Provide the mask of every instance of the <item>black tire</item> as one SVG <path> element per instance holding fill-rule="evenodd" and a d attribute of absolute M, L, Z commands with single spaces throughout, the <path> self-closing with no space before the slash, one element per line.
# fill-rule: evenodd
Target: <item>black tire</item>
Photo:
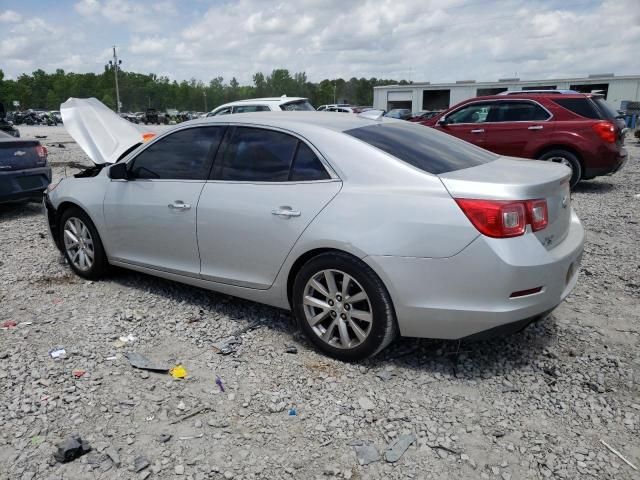
<path fill-rule="evenodd" d="M 96 280 L 102 277 L 107 272 L 108 266 L 107 258 L 100 238 L 95 226 L 87 214 L 79 208 L 75 207 L 71 207 L 63 212 L 60 219 L 58 232 L 59 244 L 62 248 L 65 256 L 69 265 L 76 274 L 84 278 L 92 280 Z M 81 221 L 89 231 L 93 245 L 93 253 L 94 257 L 91 266 L 85 270 L 77 267 L 73 260 L 65 242 L 64 233 L 65 226 L 70 219 L 77 219 Z"/>
<path fill-rule="evenodd" d="M 573 172 L 570 180 L 570 188 L 573 189 L 579 182 L 582 178 L 582 165 L 574 153 L 561 149 L 555 149 L 547 152 L 540 156 L 538 160 L 551 161 L 561 163 L 567 163 Z"/>
<path fill-rule="evenodd" d="M 311 342 L 318 349 L 329 356 L 344 361 L 357 361 L 374 356 L 390 344 L 398 334 L 398 329 L 394 310 L 390 296 L 382 281 L 370 267 L 355 257 L 342 252 L 329 252 L 318 255 L 306 262 L 297 274 L 292 288 L 292 308 L 297 321 L 300 327 Z M 303 302 L 308 282 L 313 278 L 325 270 L 333 270 L 346 273 L 353 280 L 364 290 L 371 312 L 371 321 L 369 333 L 359 345 L 347 348 L 341 348 L 335 347 L 324 341 L 308 322 Z M 349 315 L 346 325 L 353 321 Z M 353 327 L 348 327 L 351 333 L 355 334 Z M 327 315 L 326 319 L 329 323 L 332 319 Z"/>

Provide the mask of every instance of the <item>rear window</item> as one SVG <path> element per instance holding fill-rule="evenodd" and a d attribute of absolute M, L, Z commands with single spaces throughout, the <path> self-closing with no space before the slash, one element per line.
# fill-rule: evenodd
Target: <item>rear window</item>
<path fill-rule="evenodd" d="M 281 110 L 286 111 L 315 111 L 315 108 L 310 104 L 308 100 L 304 99 L 305 100 L 299 100 L 293 101 L 280 105 Z"/>
<path fill-rule="evenodd" d="M 398 125 L 394 122 L 367 126 L 345 131 L 344 133 L 356 138 L 424 171 L 433 174 L 439 174 L 476 166 L 495 160 L 499 156 L 490 152 L 431 128 L 402 123 Z"/>
<path fill-rule="evenodd" d="M 557 104 L 567 109 L 576 114 L 586 118 L 595 119 L 602 119 L 601 115 L 593 103 L 587 98 L 553 98 L 553 101 Z"/>
<path fill-rule="evenodd" d="M 613 120 L 619 115 L 602 97 L 597 97 L 592 99 L 604 117 L 608 119 Z"/>

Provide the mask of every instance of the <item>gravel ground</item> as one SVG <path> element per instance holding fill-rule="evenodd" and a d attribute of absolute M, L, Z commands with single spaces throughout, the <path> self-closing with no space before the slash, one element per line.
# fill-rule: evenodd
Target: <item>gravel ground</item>
<path fill-rule="evenodd" d="M 603 446 L 602 439 L 640 468 L 640 376 L 639 239 L 640 147 L 629 135 L 630 162 L 616 175 L 582 183 L 573 196 L 574 205 L 589 233 L 581 273 L 576 291 L 546 320 L 508 338 L 476 343 L 402 339 L 374 359 L 357 365 L 337 362 L 318 354 L 293 329 L 287 312 L 120 269 L 101 282 L 87 282 L 73 275 L 49 240 L 38 205 L 0 205 L 0 323 L 13 319 L 19 326 L 0 330 L 0 479 L 288 478 L 415 479 L 481 478 L 491 479 L 548 478 L 640 479 L 639 474 Z M 73 165 L 89 161 L 61 127 L 24 127 L 22 136 L 45 135 L 56 178 L 76 171 Z M 131 368 L 123 353 L 132 350 L 169 366 L 184 365 L 189 375 L 183 380 Z M 52 458 L 55 445 L 74 432 L 92 445 L 93 451 L 65 465 Z M 218 355 L 211 344 L 257 322 L 259 327 L 242 334 L 242 343 L 235 354 Z M 392 454 L 403 448 L 387 449 L 397 440 L 412 444 L 399 459 Z M 47 352 L 56 347 L 66 348 L 66 359 L 53 360 Z M 118 338 L 132 334 L 136 340 L 125 344 Z M 298 353 L 284 352 L 293 345 Z"/>

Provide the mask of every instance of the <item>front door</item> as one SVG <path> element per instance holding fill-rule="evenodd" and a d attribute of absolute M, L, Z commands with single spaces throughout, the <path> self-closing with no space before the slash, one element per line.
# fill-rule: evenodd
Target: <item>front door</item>
<path fill-rule="evenodd" d="M 198 206 L 197 228 L 202 267 L 201 272 L 202 278 L 217 282 L 266 290 L 272 285 L 285 259 L 304 230 L 314 218 L 340 190 L 341 182 L 332 176 L 312 148 L 302 140 L 283 132 L 264 128 L 237 127 L 229 132 L 216 158 L 211 179 L 204 187 Z"/>
<path fill-rule="evenodd" d="M 476 102 L 464 106 L 446 115 L 446 124 L 438 123 L 435 128 L 480 147 L 485 147 L 485 123 L 489 112 L 490 104 L 487 102 Z"/>
<path fill-rule="evenodd" d="M 199 198 L 209 173 L 212 161 L 226 127 L 197 127 L 177 131 L 157 140 L 128 162 L 128 180 L 111 180 L 104 201 L 104 210 L 110 257 L 119 261 L 185 275 L 199 276 L 200 260 L 196 235 L 196 213 Z"/>

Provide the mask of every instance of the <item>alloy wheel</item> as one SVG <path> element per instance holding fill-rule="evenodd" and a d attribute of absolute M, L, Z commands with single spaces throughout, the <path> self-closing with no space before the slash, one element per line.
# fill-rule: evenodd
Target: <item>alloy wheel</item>
<path fill-rule="evenodd" d="M 573 172 L 573 166 L 571 162 L 567 158 L 560 156 L 555 156 L 545 159 L 550 162 L 559 163 L 568 167 L 572 169 Z"/>
<path fill-rule="evenodd" d="M 83 221 L 76 217 L 71 217 L 66 220 L 63 231 L 65 249 L 71 263 L 78 269 L 84 272 L 90 270 L 93 265 L 95 257 L 95 250 L 93 240 L 89 230 Z"/>
<path fill-rule="evenodd" d="M 343 349 L 350 349 L 358 346 L 367 339 L 373 324 L 373 314 L 370 300 L 366 292 L 359 282 L 348 274 L 339 270 L 332 269 L 321 271 L 312 276 L 306 284 L 304 291 L 303 305 L 305 318 L 315 334 L 324 342 L 333 347 Z"/>

